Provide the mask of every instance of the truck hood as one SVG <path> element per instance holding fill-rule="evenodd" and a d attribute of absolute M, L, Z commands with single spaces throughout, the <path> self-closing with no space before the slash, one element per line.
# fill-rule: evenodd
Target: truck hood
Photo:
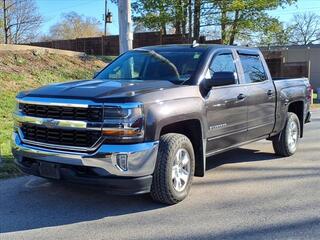
<path fill-rule="evenodd" d="M 109 99 L 130 98 L 154 91 L 172 88 L 180 86 L 167 81 L 145 80 L 94 80 L 89 80 L 73 81 L 62 83 L 48 85 L 31 91 L 27 92 L 25 96 L 32 97 L 62 98 L 81 99 L 88 99 L 96 101 L 102 100 L 107 98 Z"/>

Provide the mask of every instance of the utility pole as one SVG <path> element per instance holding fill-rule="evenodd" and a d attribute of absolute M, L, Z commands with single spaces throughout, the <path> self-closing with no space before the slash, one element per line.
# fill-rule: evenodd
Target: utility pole
<path fill-rule="evenodd" d="M 112 23 L 112 14 L 107 7 L 107 4 L 108 0 L 105 0 L 105 12 L 103 16 L 104 24 L 104 34 L 101 38 L 101 55 L 105 54 L 104 53 L 104 37 L 106 37 L 107 33 L 107 23 Z"/>
<path fill-rule="evenodd" d="M 118 0 L 118 8 L 119 28 L 119 36 L 120 54 L 132 49 L 133 33 L 132 35 L 131 26 L 131 0 Z"/>
<path fill-rule="evenodd" d="M 108 23 L 112 23 L 112 14 L 109 10 L 107 6 L 108 6 L 108 0 L 105 0 L 105 12 L 103 16 L 104 26 L 104 36 L 108 35 L 107 34 L 107 25 Z"/>
<path fill-rule="evenodd" d="M 107 14 L 107 0 L 105 0 L 105 8 L 104 21 L 105 25 L 104 23 L 104 36 L 106 36 L 107 28 L 107 22 L 106 18 Z"/>

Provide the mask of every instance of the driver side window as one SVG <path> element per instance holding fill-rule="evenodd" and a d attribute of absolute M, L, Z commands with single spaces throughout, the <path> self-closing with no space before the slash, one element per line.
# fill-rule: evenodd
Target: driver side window
<path fill-rule="evenodd" d="M 236 80 L 237 78 L 237 73 L 236 68 L 232 54 L 233 53 L 224 53 L 219 55 L 214 58 L 210 65 L 207 73 L 206 76 L 207 79 L 211 79 L 214 75 L 216 73 L 227 73 L 225 72 L 233 73 L 235 77 Z"/>

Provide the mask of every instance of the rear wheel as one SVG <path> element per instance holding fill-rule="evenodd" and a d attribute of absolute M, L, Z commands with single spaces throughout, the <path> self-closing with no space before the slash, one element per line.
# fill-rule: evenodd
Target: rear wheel
<path fill-rule="evenodd" d="M 296 114 L 290 112 L 287 114 L 287 118 L 285 126 L 281 132 L 276 136 L 274 137 L 272 142 L 275 153 L 278 155 L 287 157 L 293 155 L 296 151 L 300 134 L 300 124 L 299 119 Z"/>
<path fill-rule="evenodd" d="M 158 155 L 151 189 L 151 197 L 156 201 L 167 204 L 174 204 L 179 202 L 186 198 L 190 190 L 191 185 L 194 173 L 194 167 L 195 163 L 194 158 L 194 152 L 191 141 L 186 136 L 179 134 L 170 133 L 162 136 L 160 140 Z"/>

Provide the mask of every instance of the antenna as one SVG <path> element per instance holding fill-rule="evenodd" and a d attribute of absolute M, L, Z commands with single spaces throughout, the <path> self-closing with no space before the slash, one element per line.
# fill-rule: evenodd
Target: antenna
<path fill-rule="evenodd" d="M 199 45 L 200 44 L 196 42 L 198 41 L 194 40 L 192 44 L 192 48 L 198 47 Z"/>

